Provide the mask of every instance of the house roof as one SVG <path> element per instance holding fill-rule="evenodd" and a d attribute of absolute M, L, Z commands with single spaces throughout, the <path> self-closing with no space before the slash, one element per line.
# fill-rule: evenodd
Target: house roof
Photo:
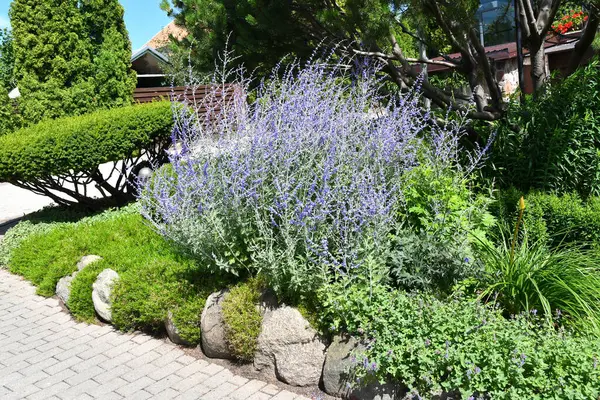
<path fill-rule="evenodd" d="M 170 41 L 171 36 L 180 41 L 187 37 L 188 33 L 186 29 L 179 26 L 175 24 L 175 21 L 172 21 L 160 31 L 151 39 L 144 46 L 156 49 L 160 49 L 166 46 Z"/>
<path fill-rule="evenodd" d="M 167 56 L 154 48 L 147 46 L 145 46 L 133 53 L 131 60 L 132 63 L 137 60 L 147 55 L 149 55 L 163 62 L 167 62 L 169 61 Z"/>
<path fill-rule="evenodd" d="M 556 53 L 572 50 L 579 39 L 581 35 L 581 30 L 563 35 L 556 35 L 548 37 L 544 45 L 545 50 L 547 54 Z M 498 61 L 513 59 L 517 57 L 517 45 L 515 41 L 508 43 L 485 47 L 486 55 L 491 59 Z M 437 57 L 432 60 L 442 61 L 450 59 L 458 62 L 461 58 L 461 53 L 453 53 L 443 57 Z M 437 65 L 430 65 L 428 68 L 429 72 L 434 72 L 448 70 L 448 67 Z M 523 47 L 523 52 L 525 57 L 529 57 L 529 50 Z"/>

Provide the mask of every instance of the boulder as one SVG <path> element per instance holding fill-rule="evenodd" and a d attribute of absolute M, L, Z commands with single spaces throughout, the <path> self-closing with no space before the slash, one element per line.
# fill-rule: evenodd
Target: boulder
<path fill-rule="evenodd" d="M 186 346 L 190 346 L 191 344 L 180 337 L 179 332 L 173 320 L 173 315 L 171 311 L 169 311 L 167 317 L 165 321 L 165 327 L 169 338 L 173 343 Z"/>
<path fill-rule="evenodd" d="M 323 371 L 322 381 L 325 392 L 333 396 L 342 397 L 346 397 L 349 393 L 349 387 L 353 384 L 353 380 L 351 376 L 351 370 L 357 364 L 353 353 L 363 351 L 364 347 L 355 338 L 346 336 L 336 336 L 327 350 Z"/>
<path fill-rule="evenodd" d="M 88 255 L 81 258 L 77 265 L 77 270 L 70 275 L 62 278 L 58 282 L 56 288 L 56 294 L 63 303 L 67 306 L 68 302 L 70 296 L 71 284 L 73 280 L 79 272 L 89 265 L 102 259 L 102 257 L 95 255 Z"/>
<path fill-rule="evenodd" d="M 82 270 L 89 265 L 98 261 L 102 260 L 102 257 L 95 255 L 85 255 L 87 256 L 83 256 L 77 264 L 77 269 L 78 269 L 75 273 L 75 274 L 80 271 Z"/>
<path fill-rule="evenodd" d="M 352 376 L 352 369 L 356 364 L 357 357 L 360 360 L 360 354 L 366 350 L 365 346 L 356 339 L 348 336 L 336 336 L 327 350 L 326 358 L 323 369 L 322 381 L 325 392 L 333 396 L 340 397 L 351 400 L 391 400 L 404 398 L 406 391 L 401 385 L 391 384 L 380 384 L 376 383 L 363 387 L 358 387 L 357 383 Z"/>
<path fill-rule="evenodd" d="M 278 379 L 288 384 L 296 386 L 316 386 L 319 382 L 325 358 L 325 345 L 318 334 L 302 316 L 298 310 L 287 306 L 279 308 L 266 310 L 263 319 L 262 329 L 258 339 L 258 344 L 255 356 L 254 365 L 257 370 L 273 375 Z"/>
<path fill-rule="evenodd" d="M 206 356 L 213 358 L 230 359 L 235 358 L 229 347 L 226 337 L 225 323 L 222 314 L 222 302 L 228 292 L 226 289 L 221 291 L 211 294 L 207 300 L 201 316 L 201 342 L 202 348 Z"/>
<path fill-rule="evenodd" d="M 106 269 L 100 273 L 93 285 L 92 298 L 95 310 L 101 319 L 107 322 L 112 322 L 111 305 L 111 294 L 114 283 L 119 279 L 119 275 L 113 269 Z"/>
<path fill-rule="evenodd" d="M 76 273 L 72 273 L 74 274 L 61 278 L 57 283 L 56 290 L 56 294 L 63 303 L 63 304 L 67 305 L 69 299 L 72 281 L 76 275 Z"/>

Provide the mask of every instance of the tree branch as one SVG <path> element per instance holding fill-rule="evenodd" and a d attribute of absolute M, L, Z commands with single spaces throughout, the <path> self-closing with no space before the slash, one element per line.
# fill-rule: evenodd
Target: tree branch
<path fill-rule="evenodd" d="M 600 23 L 600 16 L 597 10 L 594 10 L 590 13 L 588 21 L 581 37 L 576 44 L 570 60 L 566 75 L 568 76 L 575 72 L 582 60 L 585 54 L 595 39 Z"/>
<path fill-rule="evenodd" d="M 458 68 L 459 64 L 439 60 L 423 59 L 412 58 L 408 57 L 404 57 L 404 60 L 410 63 L 426 63 L 426 64 L 442 66 L 450 68 Z M 370 52 L 353 49 L 354 53 L 358 55 L 368 56 L 372 57 L 376 57 L 388 60 L 388 59 L 400 61 L 396 55 L 392 54 L 387 54 L 380 52 Z"/>

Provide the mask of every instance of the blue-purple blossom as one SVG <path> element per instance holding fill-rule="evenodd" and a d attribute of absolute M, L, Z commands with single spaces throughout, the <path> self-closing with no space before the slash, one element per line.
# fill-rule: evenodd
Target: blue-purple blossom
<path fill-rule="evenodd" d="M 173 139 L 177 145 L 169 154 L 171 170 L 158 172 L 142 192 L 141 199 L 144 214 L 160 232 L 203 261 L 205 266 L 234 273 L 243 268 L 261 270 L 276 291 L 311 292 L 335 275 L 352 276 L 362 269 L 384 264 L 384 244 L 393 228 L 398 208 L 402 202 L 402 182 L 408 172 L 423 160 L 449 166 L 458 159 L 460 128 L 455 122 L 441 127 L 420 106 L 419 93 L 389 96 L 380 96 L 376 68 L 362 68 L 355 75 L 341 64 L 314 61 L 301 68 L 297 65 L 273 73 L 272 79 L 259 84 L 254 102 L 248 103 L 249 84 L 242 74 L 236 78 L 235 94 L 229 99 L 220 95 L 228 89 L 221 83 L 234 78 L 218 76 L 213 90 L 201 104 L 183 103 L 190 107 L 174 105 Z M 196 115 L 195 109 L 207 110 L 204 115 Z"/>

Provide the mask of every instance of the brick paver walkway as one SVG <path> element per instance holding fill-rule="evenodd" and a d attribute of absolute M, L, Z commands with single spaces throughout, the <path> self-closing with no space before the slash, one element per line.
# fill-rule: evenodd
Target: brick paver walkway
<path fill-rule="evenodd" d="M 141 334 L 121 334 L 111 327 L 77 323 L 61 310 L 57 300 L 45 298 L 35 295 L 35 287 L 0 268 L 0 399 L 74 399 L 81 400 L 96 398 L 105 400 L 116 399 L 155 399 L 250 400 L 309 400 L 303 397 L 257 380 L 250 380 L 233 374 L 223 367 L 190 356 L 173 344 Z"/>

